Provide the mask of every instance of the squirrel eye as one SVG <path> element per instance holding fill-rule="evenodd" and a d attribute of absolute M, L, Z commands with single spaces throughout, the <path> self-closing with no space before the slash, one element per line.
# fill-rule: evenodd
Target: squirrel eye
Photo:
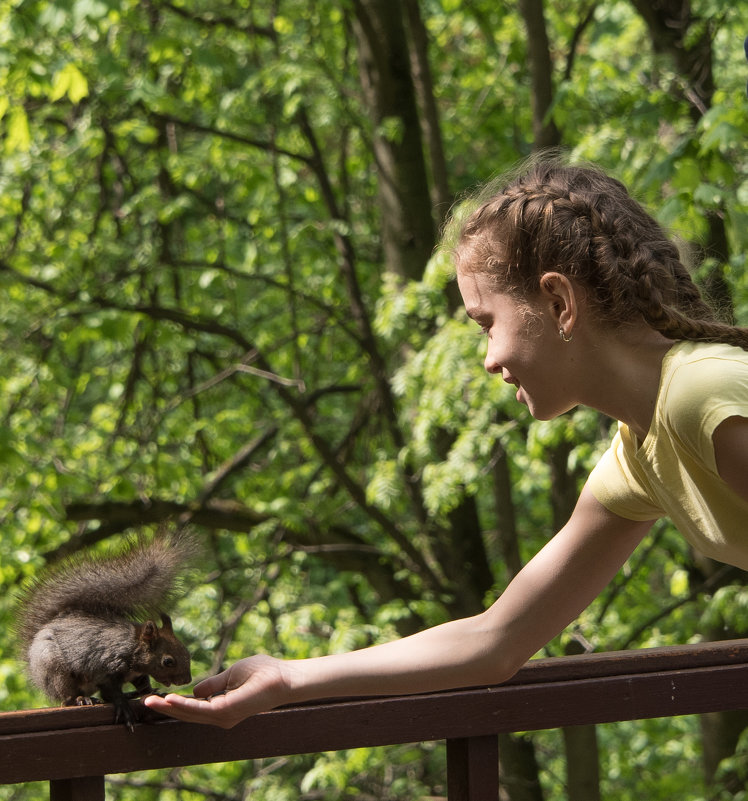
<path fill-rule="evenodd" d="M 177 661 L 173 657 L 169 656 L 165 656 L 162 661 L 162 666 L 170 668 L 175 667 Z"/>

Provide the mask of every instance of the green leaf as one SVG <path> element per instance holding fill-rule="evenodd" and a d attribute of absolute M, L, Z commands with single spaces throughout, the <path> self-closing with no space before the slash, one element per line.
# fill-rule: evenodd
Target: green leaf
<path fill-rule="evenodd" d="M 85 77 L 74 63 L 68 63 L 60 70 L 55 75 L 52 81 L 52 85 L 50 95 L 50 100 L 54 102 L 66 95 L 69 99 L 74 104 L 79 102 L 88 95 L 88 83 Z"/>
<path fill-rule="evenodd" d="M 31 136 L 28 118 L 23 107 L 16 105 L 11 108 L 8 117 L 8 132 L 5 144 L 5 150 L 6 154 L 10 155 L 17 152 L 25 152 L 29 150 L 31 145 Z"/>

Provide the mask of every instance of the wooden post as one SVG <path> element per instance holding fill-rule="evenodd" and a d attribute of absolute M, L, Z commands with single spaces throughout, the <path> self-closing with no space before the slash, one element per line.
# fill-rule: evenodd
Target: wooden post
<path fill-rule="evenodd" d="M 50 801 L 105 801 L 104 776 L 94 776 L 69 779 L 50 780 Z"/>
<path fill-rule="evenodd" d="M 448 801 L 497 801 L 499 794 L 498 737 L 493 735 L 447 740 Z"/>

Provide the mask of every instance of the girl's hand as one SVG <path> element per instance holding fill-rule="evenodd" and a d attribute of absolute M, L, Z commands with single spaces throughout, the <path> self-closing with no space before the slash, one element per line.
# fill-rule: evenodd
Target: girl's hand
<path fill-rule="evenodd" d="M 284 675 L 284 661 L 263 655 L 257 655 L 239 661 L 223 672 L 198 683 L 194 689 L 194 698 L 171 693 L 163 697 L 156 695 L 147 696 L 143 701 L 149 708 L 164 714 L 184 721 L 213 724 L 225 728 L 230 728 L 249 716 L 271 709 L 289 700 L 288 689 Z"/>

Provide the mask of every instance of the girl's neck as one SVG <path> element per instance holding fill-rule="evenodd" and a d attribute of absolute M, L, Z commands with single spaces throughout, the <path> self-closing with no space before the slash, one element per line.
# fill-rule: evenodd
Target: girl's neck
<path fill-rule="evenodd" d="M 641 442 L 645 439 L 650 428 L 656 405 L 659 391 L 663 360 L 674 342 L 648 327 L 645 331 L 620 335 L 613 338 L 603 338 L 594 348 L 596 356 L 592 359 L 597 375 L 590 387 L 590 401 L 586 404 L 626 424 Z"/>

